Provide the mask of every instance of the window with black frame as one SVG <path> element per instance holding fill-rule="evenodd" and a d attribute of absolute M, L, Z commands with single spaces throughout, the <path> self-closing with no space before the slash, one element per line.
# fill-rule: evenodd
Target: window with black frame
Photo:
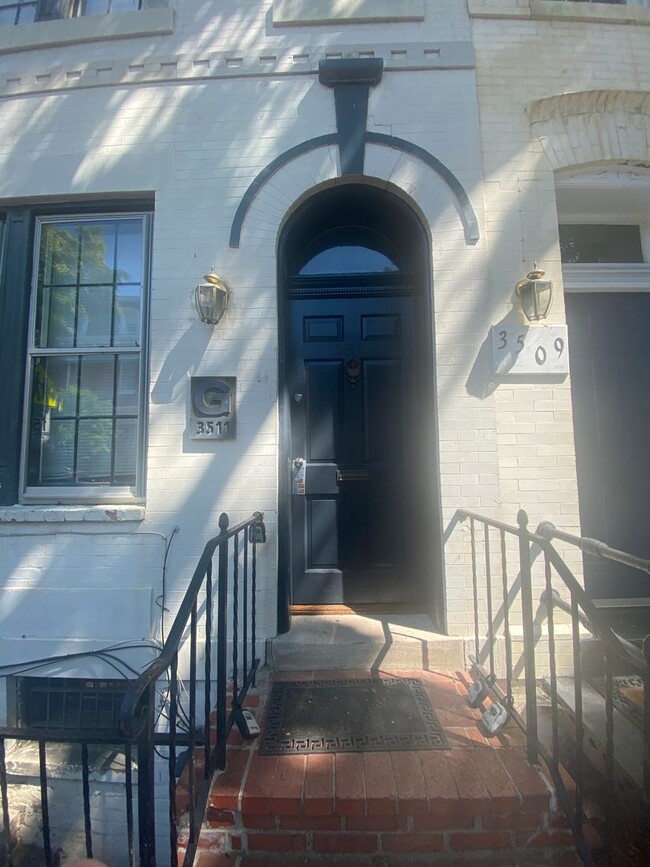
<path fill-rule="evenodd" d="M 112 493 L 138 494 L 141 489 L 140 448 L 143 420 L 143 346 L 147 275 L 148 215 L 131 214 L 105 217 L 39 218 L 36 226 L 34 282 L 31 314 L 24 458 L 24 490 L 27 497 L 59 488 L 88 496 Z"/>

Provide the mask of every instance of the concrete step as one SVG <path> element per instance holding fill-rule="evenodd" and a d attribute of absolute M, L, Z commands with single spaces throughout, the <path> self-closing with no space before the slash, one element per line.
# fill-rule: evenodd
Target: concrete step
<path fill-rule="evenodd" d="M 267 641 L 267 662 L 274 672 L 340 670 L 359 670 L 374 671 L 384 667 L 393 670 L 462 670 L 466 668 L 464 640 L 459 636 L 450 637 L 437 632 L 430 618 L 423 614 L 402 615 L 301 615 L 293 617 L 290 632 Z"/>

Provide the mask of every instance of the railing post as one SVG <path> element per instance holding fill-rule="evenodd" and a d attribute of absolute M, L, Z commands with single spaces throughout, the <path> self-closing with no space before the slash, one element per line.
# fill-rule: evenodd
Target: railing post
<path fill-rule="evenodd" d="M 155 804 L 154 753 L 154 703 L 153 699 L 155 692 L 152 684 L 147 691 L 146 722 L 137 742 L 138 780 L 138 816 L 140 867 L 155 867 L 156 863 L 155 838 Z"/>
<path fill-rule="evenodd" d="M 224 770 L 226 765 L 227 681 L 227 588 L 228 566 L 228 539 L 226 535 L 229 523 L 229 519 L 226 513 L 222 513 L 219 519 L 219 525 L 223 539 L 218 545 L 217 626 L 217 700 L 216 723 L 216 769 Z"/>
<path fill-rule="evenodd" d="M 647 795 L 650 795 L 650 635 L 647 635 L 643 640 L 643 654 L 645 661 L 645 669 L 643 673 L 643 786 Z"/>
<path fill-rule="evenodd" d="M 536 693 L 535 647 L 530 546 L 527 513 L 522 509 L 518 512 L 520 568 L 522 607 L 525 673 L 526 716 L 527 738 L 527 758 L 531 764 L 537 762 L 538 754 L 537 710 Z"/>

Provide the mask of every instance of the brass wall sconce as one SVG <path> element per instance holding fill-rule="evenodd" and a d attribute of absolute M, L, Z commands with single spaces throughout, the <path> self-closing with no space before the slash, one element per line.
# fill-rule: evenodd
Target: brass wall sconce
<path fill-rule="evenodd" d="M 199 283 L 195 289 L 195 303 L 197 311 L 202 322 L 214 326 L 220 321 L 226 309 L 229 295 L 229 289 L 226 283 L 211 270 L 209 274 L 204 275 L 204 281 Z"/>
<path fill-rule="evenodd" d="M 538 268 L 535 261 L 534 268 L 527 276 L 516 284 L 516 292 L 521 304 L 524 314 L 529 321 L 538 321 L 546 318 L 550 309 L 553 297 L 553 283 L 549 280 L 540 279 L 545 275 L 544 270 Z"/>

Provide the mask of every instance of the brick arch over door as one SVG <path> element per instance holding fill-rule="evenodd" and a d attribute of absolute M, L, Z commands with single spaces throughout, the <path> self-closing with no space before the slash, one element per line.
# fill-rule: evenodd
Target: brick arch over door
<path fill-rule="evenodd" d="M 423 148 L 402 139 L 377 133 L 365 133 L 365 162 L 363 174 L 364 182 L 386 181 L 416 199 L 415 192 L 418 188 L 435 186 L 438 192 L 453 209 L 462 226 L 467 244 L 474 245 L 480 240 L 479 220 L 463 184 L 449 168 Z M 330 181 L 334 179 L 350 180 L 340 174 L 338 146 L 336 134 L 329 134 L 307 141 L 281 154 L 265 166 L 251 183 L 238 203 L 231 226 L 229 246 L 237 249 L 242 243 L 242 236 L 261 197 L 270 190 L 276 202 L 280 201 L 284 191 L 295 193 L 297 184 L 304 184 L 305 180 L 311 181 L 304 189 L 304 194 L 318 186 L 319 181 Z"/>
<path fill-rule="evenodd" d="M 602 162 L 637 165 L 650 163 L 650 92 L 595 90 L 553 96 L 534 101 L 527 108 L 533 133 L 539 140 L 554 171 L 572 166 L 579 166 Z"/>

